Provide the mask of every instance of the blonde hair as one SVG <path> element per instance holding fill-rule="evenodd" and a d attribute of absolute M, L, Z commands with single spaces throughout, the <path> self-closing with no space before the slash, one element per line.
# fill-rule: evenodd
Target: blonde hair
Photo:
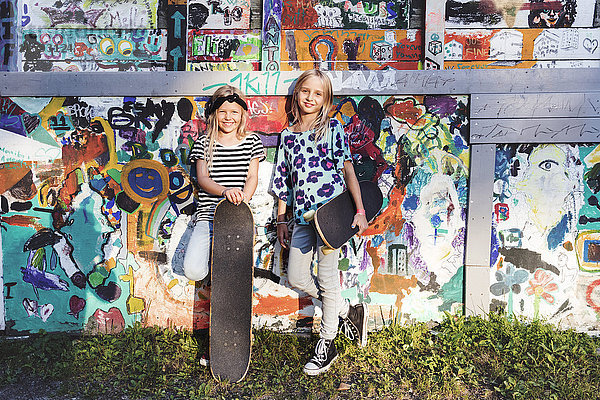
<path fill-rule="evenodd" d="M 207 126 L 206 135 L 207 145 L 205 149 L 205 158 L 209 172 L 212 166 L 212 161 L 215 142 L 218 136 L 219 128 L 216 113 L 217 110 L 209 110 L 218 98 L 237 94 L 241 100 L 246 101 L 246 98 L 243 92 L 237 88 L 229 85 L 225 85 L 218 88 L 207 103 L 205 107 L 209 113 L 207 117 Z M 246 125 L 248 117 L 247 111 L 242 107 L 241 117 L 236 136 L 240 140 L 246 137 L 249 133 L 246 129 Z"/>
<path fill-rule="evenodd" d="M 291 123 L 292 125 L 300 121 L 301 117 L 300 110 L 298 103 L 298 94 L 304 82 L 313 77 L 317 77 L 321 80 L 323 87 L 323 95 L 324 99 L 322 107 L 317 117 L 310 128 L 315 130 L 315 141 L 318 141 L 329 128 L 329 114 L 333 106 L 333 94 L 332 85 L 329 77 L 319 70 L 311 69 L 313 70 L 308 70 L 301 74 L 297 80 L 293 91 L 292 98 L 291 111 L 292 119 Z"/>

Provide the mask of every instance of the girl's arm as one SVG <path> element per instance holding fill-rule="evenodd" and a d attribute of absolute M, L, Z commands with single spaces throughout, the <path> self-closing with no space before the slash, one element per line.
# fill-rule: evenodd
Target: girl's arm
<path fill-rule="evenodd" d="M 355 214 L 352 227 L 358 226 L 359 230 L 358 235 L 362 234 L 368 227 L 368 222 L 364 213 L 364 206 L 362 200 L 359 184 L 355 174 L 353 165 L 351 161 L 347 160 L 344 163 L 343 175 L 348 189 L 353 199 L 357 209 L 357 214 Z M 363 213 L 359 213 L 361 209 Z"/>
<path fill-rule="evenodd" d="M 249 202 L 255 191 L 257 187 L 258 181 L 259 162 L 259 158 L 253 158 L 250 163 L 246 180 L 244 187 L 242 191 L 244 196 L 244 201 Z"/>
<path fill-rule="evenodd" d="M 213 195 L 222 196 L 226 197 L 227 200 L 235 204 L 241 203 L 244 199 L 244 193 L 239 188 L 228 188 L 217 183 L 210 177 L 207 164 L 204 159 L 197 159 L 196 165 L 197 179 L 200 187 L 206 192 Z M 251 192 L 253 193 L 256 187 L 256 184 Z"/>
<path fill-rule="evenodd" d="M 287 249 L 289 244 L 289 232 L 286 220 L 287 203 L 279 198 L 278 202 L 277 219 L 276 218 L 277 230 L 277 236 L 280 243 L 283 248 Z"/>

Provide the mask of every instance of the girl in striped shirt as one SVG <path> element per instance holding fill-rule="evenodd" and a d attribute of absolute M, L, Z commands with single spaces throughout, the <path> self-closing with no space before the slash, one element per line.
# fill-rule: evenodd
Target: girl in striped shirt
<path fill-rule="evenodd" d="M 248 117 L 247 106 L 244 94 L 237 88 L 226 85 L 216 90 L 205 109 L 205 114 L 207 121 L 207 130 L 205 135 L 199 137 L 192 148 L 189 159 L 196 164 L 197 179 L 200 187 L 198 204 L 194 219 L 195 226 L 184 259 L 184 273 L 187 278 L 195 281 L 204 279 L 208 275 L 211 243 L 212 239 L 212 222 L 216 205 L 223 198 L 237 205 L 243 201 L 248 202 L 254 193 L 257 186 L 259 162 L 264 159 L 264 152 L 260 137 L 245 130 Z"/>

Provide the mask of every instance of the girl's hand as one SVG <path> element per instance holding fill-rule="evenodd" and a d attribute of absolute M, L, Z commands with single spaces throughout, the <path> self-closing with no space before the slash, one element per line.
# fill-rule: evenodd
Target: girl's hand
<path fill-rule="evenodd" d="M 237 188 L 228 188 L 223 191 L 223 193 L 224 197 L 230 202 L 236 205 L 238 205 L 245 200 L 245 196 L 241 189 Z"/>
<path fill-rule="evenodd" d="M 355 214 L 353 221 L 352 228 L 358 226 L 359 229 L 358 234 L 361 235 L 368 227 L 368 222 L 365 215 L 361 214 Z"/>
<path fill-rule="evenodd" d="M 283 223 L 278 223 L 277 226 L 277 236 L 279 241 L 281 245 L 284 249 L 288 249 L 289 245 L 289 232 L 287 224 Z"/>

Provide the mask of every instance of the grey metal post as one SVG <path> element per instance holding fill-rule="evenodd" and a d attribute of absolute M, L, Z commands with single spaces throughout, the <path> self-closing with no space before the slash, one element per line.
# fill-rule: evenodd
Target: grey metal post
<path fill-rule="evenodd" d="M 491 237 L 494 175 L 495 163 L 495 145 L 491 144 L 471 145 L 469 196 L 465 253 L 465 312 L 466 316 L 475 315 L 486 315 L 489 311 L 489 290 Z"/>

